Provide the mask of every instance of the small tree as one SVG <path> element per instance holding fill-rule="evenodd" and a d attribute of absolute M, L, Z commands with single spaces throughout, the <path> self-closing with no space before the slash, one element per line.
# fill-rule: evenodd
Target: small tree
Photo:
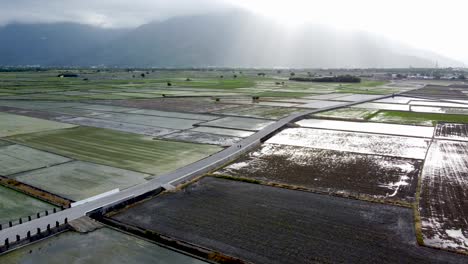
<path fill-rule="evenodd" d="M 143 73 L 141 73 L 141 77 L 144 78 L 145 78 L 145 74 Z"/>
<path fill-rule="evenodd" d="M 296 73 L 292 72 L 291 71 L 290 76 L 295 76 L 295 74 Z"/>

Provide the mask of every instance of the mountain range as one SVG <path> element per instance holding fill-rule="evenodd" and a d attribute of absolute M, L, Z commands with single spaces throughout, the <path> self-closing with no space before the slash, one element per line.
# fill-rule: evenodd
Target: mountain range
<path fill-rule="evenodd" d="M 264 67 L 319 68 L 384 68 L 423 67 L 446 66 L 461 67 L 464 63 L 428 51 L 416 49 L 371 33 L 341 30 L 321 25 L 284 26 L 272 19 L 257 16 L 247 12 L 237 11 L 201 15 L 176 17 L 163 21 L 152 22 L 132 29 L 111 29 L 71 23 L 41 24 L 10 24 L 0 28 L 0 66 L 24 66 L 29 65 L 52 66 L 97 66 L 120 67 Z"/>

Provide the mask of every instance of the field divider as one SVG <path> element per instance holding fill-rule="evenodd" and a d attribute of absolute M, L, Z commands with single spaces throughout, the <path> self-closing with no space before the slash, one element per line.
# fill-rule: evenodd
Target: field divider
<path fill-rule="evenodd" d="M 25 194 L 54 205 L 69 208 L 72 201 L 68 199 L 49 192 L 27 184 L 18 181 L 14 179 L 11 179 L 0 175 L 0 184 L 6 187 Z"/>

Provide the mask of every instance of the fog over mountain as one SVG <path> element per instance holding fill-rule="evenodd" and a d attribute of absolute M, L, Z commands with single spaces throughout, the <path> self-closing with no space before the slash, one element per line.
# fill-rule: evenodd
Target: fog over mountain
<path fill-rule="evenodd" d="M 204 67 L 208 66 L 227 67 L 284 67 L 325 68 L 348 67 L 358 68 L 381 67 L 434 67 L 437 61 L 439 66 L 463 66 L 462 62 L 438 55 L 432 52 L 411 48 L 392 40 L 370 33 L 336 29 L 328 26 L 312 24 L 297 26 L 284 26 L 272 19 L 236 9 L 227 11 L 195 15 L 185 15 L 148 23 L 132 29 L 119 29 L 98 27 L 74 23 L 61 23 L 9 24 L 0 28 L 0 65 L 84 66 L 153 67 Z"/>

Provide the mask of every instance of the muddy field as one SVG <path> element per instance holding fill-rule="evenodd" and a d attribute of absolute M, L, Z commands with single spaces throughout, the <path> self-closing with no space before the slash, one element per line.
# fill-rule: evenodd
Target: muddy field
<path fill-rule="evenodd" d="M 201 264 L 205 262 L 190 257 L 159 246 L 148 241 L 107 228 L 102 228 L 95 231 L 84 234 L 70 231 L 16 250 L 6 255 L 0 256 L 0 262 L 4 264 L 19 264 L 34 263 L 45 264 L 80 263 L 99 264 L 104 262 L 109 263 L 143 263 L 166 264 L 178 263 L 183 264 Z"/>
<path fill-rule="evenodd" d="M 404 93 L 405 95 L 420 96 L 437 99 L 468 99 L 467 93 L 468 91 L 468 87 L 460 85 L 443 86 L 437 85 L 428 85 L 422 88 L 410 91 Z"/>
<path fill-rule="evenodd" d="M 468 189 L 468 143 L 442 140 L 437 140 L 433 142 L 423 169 L 420 210 L 424 243 L 431 246 L 468 252 L 468 194 L 466 190 Z"/>
<path fill-rule="evenodd" d="M 256 263 L 307 263 L 314 262 L 337 263 L 343 262 L 354 263 L 462 263 L 468 261 L 467 257 L 416 246 L 413 228 L 412 209 L 390 206 L 316 194 L 208 177 L 177 192 L 165 194 L 139 204 L 113 216 L 113 219 L 211 249 L 232 256 Z"/>
<path fill-rule="evenodd" d="M 443 123 L 440 123 L 436 126 L 435 131 L 435 137 L 443 139 L 450 139 L 457 140 L 468 141 L 468 124 Z"/>
<path fill-rule="evenodd" d="M 407 158 L 414 159 L 424 159 L 430 141 L 429 139 L 384 135 L 362 133 L 339 131 L 321 129 L 299 128 L 290 128 L 282 131 L 266 141 L 267 143 L 296 146 L 350 152 Z"/>
<path fill-rule="evenodd" d="M 356 154 L 336 151 L 269 144 L 265 144 L 260 149 L 246 155 L 234 163 L 220 170 L 216 174 L 255 179 L 267 183 L 271 182 L 302 187 L 313 190 L 341 195 L 368 196 L 372 198 L 394 200 L 399 199 L 409 201 L 414 200 L 418 177 L 422 164 L 420 160 L 403 159 L 373 155 Z"/>
<path fill-rule="evenodd" d="M 161 99 L 139 100 L 118 100 L 102 102 L 103 103 L 128 107 L 132 107 L 146 109 L 150 109 L 166 111 L 186 112 L 201 113 L 207 113 L 235 107 L 237 107 L 240 105 L 218 103 L 211 99 L 205 98 L 163 98 Z"/>
<path fill-rule="evenodd" d="M 372 133 L 392 135 L 406 136 L 415 137 L 422 137 L 431 138 L 434 132 L 434 128 L 430 127 L 420 126 L 414 126 L 394 124 L 388 124 L 369 122 L 359 122 L 341 121 L 333 120 L 311 119 L 304 119 L 295 123 L 303 127 L 326 129 L 357 132 Z"/>

